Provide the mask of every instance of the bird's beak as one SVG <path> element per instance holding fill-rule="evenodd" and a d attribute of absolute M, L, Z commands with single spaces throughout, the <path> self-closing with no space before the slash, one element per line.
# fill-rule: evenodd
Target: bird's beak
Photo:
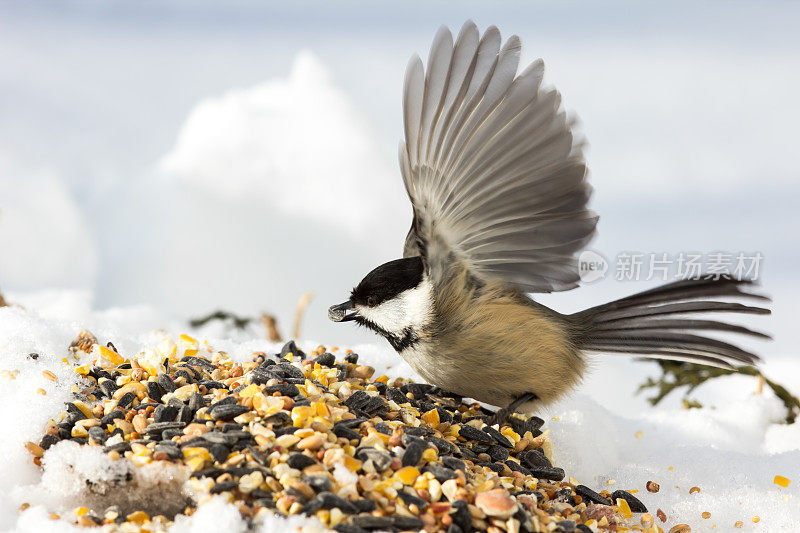
<path fill-rule="evenodd" d="M 332 306 L 328 310 L 329 319 L 335 322 L 344 322 L 354 320 L 357 314 L 354 309 L 354 304 L 349 300 L 341 304 Z"/>

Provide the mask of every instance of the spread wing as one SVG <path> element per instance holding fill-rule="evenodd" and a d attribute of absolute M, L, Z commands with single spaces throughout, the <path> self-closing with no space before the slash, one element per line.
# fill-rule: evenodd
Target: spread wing
<path fill-rule="evenodd" d="M 500 280 L 527 292 L 549 292 L 574 288 L 579 282 L 575 255 L 594 235 L 597 216 L 585 207 L 592 190 L 586 180 L 587 169 L 580 149 L 570 131 L 572 124 L 561 108 L 559 92 L 541 87 L 544 67 L 539 59 L 517 75 L 521 45 L 518 36 L 512 36 L 502 46 L 498 29 L 490 26 L 481 38 L 475 24 L 468 20 L 455 41 L 447 28 L 440 29 L 434 40 L 425 70 L 418 55 L 411 58 L 406 74 L 404 92 L 405 143 L 400 145 L 400 161 L 403 178 L 414 209 L 412 226 L 405 244 L 404 257 L 420 255 L 436 281 L 453 261 L 464 262 L 472 275 L 484 281 Z"/>

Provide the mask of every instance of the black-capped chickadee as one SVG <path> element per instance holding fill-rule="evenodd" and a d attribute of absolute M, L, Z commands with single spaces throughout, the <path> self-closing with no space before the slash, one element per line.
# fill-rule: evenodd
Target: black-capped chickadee
<path fill-rule="evenodd" d="M 695 333 L 699 331 L 736 332 L 759 337 L 769 336 L 743 327 L 705 319 L 687 318 L 685 314 L 721 311 L 767 315 L 768 309 L 713 299 L 723 297 L 767 298 L 740 290 L 749 282 L 726 278 L 682 280 L 567 316 L 533 301 L 525 293 L 563 291 L 579 285 L 577 254 L 594 235 L 598 217 L 586 207 L 591 192 L 580 144 L 575 141 L 557 90 L 542 87 L 543 63 L 538 59 L 517 75 L 521 41 L 514 35 L 501 46 L 500 32 L 492 26 L 481 37 L 474 23 L 467 21 L 455 41 L 445 27 L 436 34 L 425 71 L 419 56 L 412 57 L 406 72 L 403 101 L 405 140 L 400 147 L 400 168 L 413 208 L 413 219 L 402 257 L 375 268 L 354 288 L 348 302 L 330 307 L 328 317 L 337 322 L 352 320 L 381 334 L 424 379 L 448 391 L 501 407 L 494 421 L 501 421 L 511 412 L 550 403 L 581 381 L 588 352 L 621 353 L 719 366 L 756 363 L 758 356 L 725 342 Z"/>

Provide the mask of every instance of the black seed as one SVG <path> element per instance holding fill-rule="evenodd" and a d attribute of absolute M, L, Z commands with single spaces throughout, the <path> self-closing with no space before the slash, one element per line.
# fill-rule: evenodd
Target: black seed
<path fill-rule="evenodd" d="M 538 449 L 534 450 L 530 450 L 522 453 L 520 457 L 522 463 L 530 468 L 539 467 L 552 467 L 552 465 L 548 458 Z"/>
<path fill-rule="evenodd" d="M 235 443 L 238 437 L 230 433 L 224 433 L 220 431 L 214 430 L 206 433 L 201 436 L 203 439 L 213 444 L 218 444 L 231 445 Z"/>
<path fill-rule="evenodd" d="M 460 454 L 465 460 L 476 461 L 477 459 L 477 455 L 465 445 L 461 443 L 457 444 Z"/>
<path fill-rule="evenodd" d="M 492 427 L 487 425 L 482 429 L 487 433 L 493 438 L 496 443 L 503 447 L 513 449 L 514 445 L 510 441 L 508 438 L 503 435 L 497 430 Z"/>
<path fill-rule="evenodd" d="M 610 499 L 606 498 L 584 485 L 577 485 L 574 490 L 576 494 L 580 495 L 584 500 L 588 500 L 590 502 L 597 503 L 603 505 L 614 505 Z"/>
<path fill-rule="evenodd" d="M 534 416 L 532 416 L 526 420 L 524 424 L 525 431 L 529 431 L 534 432 L 540 429 L 544 424 L 544 419 Z"/>
<path fill-rule="evenodd" d="M 279 384 L 263 387 L 262 392 L 266 395 L 271 395 L 276 392 L 280 393 L 282 396 L 295 397 L 301 394 L 300 393 L 296 385 L 292 384 L 285 383 L 283 384 Z"/>
<path fill-rule="evenodd" d="M 292 426 L 286 426 L 288 427 L 276 428 L 273 430 L 275 433 L 276 437 L 287 434 L 292 434 L 298 430 L 299 428 Z"/>
<path fill-rule="evenodd" d="M 160 443 L 155 446 L 154 452 L 160 452 L 164 453 L 171 459 L 179 459 L 183 457 L 183 454 L 178 446 L 172 445 L 165 443 Z"/>
<path fill-rule="evenodd" d="M 289 340 L 282 348 L 280 354 L 281 359 L 291 352 L 295 356 L 302 360 L 306 358 L 306 354 L 296 346 L 295 340 Z"/>
<path fill-rule="evenodd" d="M 434 464 L 429 464 L 422 470 L 425 472 L 429 472 L 433 474 L 437 481 L 443 483 L 448 480 L 457 478 L 458 477 L 454 470 L 447 467 Z"/>
<path fill-rule="evenodd" d="M 46 450 L 51 446 L 59 441 L 59 438 L 55 435 L 47 433 L 43 436 L 39 444 L 42 448 Z"/>
<path fill-rule="evenodd" d="M 446 456 L 441 458 L 442 463 L 447 467 L 452 470 L 460 470 L 466 473 L 466 466 L 464 462 L 458 459 L 451 457 Z"/>
<path fill-rule="evenodd" d="M 320 365 L 329 367 L 333 365 L 335 361 L 335 356 L 332 354 L 327 352 L 317 356 L 314 360 L 314 362 L 320 364 Z"/>
<path fill-rule="evenodd" d="M 315 492 L 319 492 L 330 491 L 332 484 L 331 479 L 325 476 L 308 476 L 306 477 L 302 477 L 301 480 L 308 484 Z"/>
<path fill-rule="evenodd" d="M 185 405 L 184 402 L 179 399 L 175 397 L 171 397 L 168 401 L 166 405 L 174 407 L 178 410 Z"/>
<path fill-rule="evenodd" d="M 347 427 L 340 425 L 340 423 L 335 423 L 332 432 L 338 437 L 347 438 L 345 439 L 351 440 L 355 439 L 360 440 L 361 438 L 361 434 Z"/>
<path fill-rule="evenodd" d="M 170 429 L 176 429 L 185 427 L 185 423 L 175 421 L 177 422 L 156 422 L 152 423 L 148 426 L 146 430 L 149 435 L 153 435 L 160 434 L 162 431 Z"/>
<path fill-rule="evenodd" d="M 350 502 L 330 492 L 321 492 L 316 496 L 304 507 L 303 511 L 306 512 L 309 507 L 316 508 L 313 512 L 320 509 L 328 509 L 339 508 L 344 514 L 356 514 L 358 511 L 356 507 Z"/>
<path fill-rule="evenodd" d="M 486 432 L 467 424 L 461 424 L 459 431 L 459 436 L 463 437 L 468 440 L 476 441 L 491 444 L 495 443 L 495 439 Z"/>
<path fill-rule="evenodd" d="M 367 498 L 363 498 L 352 502 L 357 509 L 359 513 L 370 512 L 374 511 L 377 507 L 376 501 Z"/>
<path fill-rule="evenodd" d="M 211 467 L 192 473 L 190 477 L 194 478 L 198 478 L 207 477 L 216 478 L 225 473 L 224 469 L 217 467 Z"/>
<path fill-rule="evenodd" d="M 490 462 L 480 462 L 475 465 L 488 468 L 493 471 L 497 473 L 503 472 L 505 468 L 504 468 L 503 464 Z"/>
<path fill-rule="evenodd" d="M 98 426 L 94 426 L 88 430 L 88 434 L 91 439 L 96 442 L 101 444 L 105 442 L 107 436 L 103 428 Z"/>
<path fill-rule="evenodd" d="M 519 463 L 510 459 L 505 461 L 505 464 L 513 471 L 517 471 L 522 473 L 526 475 L 530 475 L 530 471 Z"/>
<path fill-rule="evenodd" d="M 193 416 L 198 410 L 204 406 L 204 400 L 202 396 L 198 392 L 194 392 L 189 396 L 188 406 Z"/>
<path fill-rule="evenodd" d="M 498 445 L 492 445 L 487 452 L 490 456 L 495 462 L 508 460 L 509 455 L 509 451 L 505 447 Z"/>
<path fill-rule="evenodd" d="M 202 380 L 198 382 L 198 386 L 205 386 L 207 390 L 220 389 L 227 389 L 228 387 L 224 384 L 218 381 L 212 380 Z"/>
<path fill-rule="evenodd" d="M 424 523 L 421 519 L 411 516 L 395 515 L 392 519 L 393 523 L 393 527 L 402 531 L 409 530 L 419 530 L 424 527 Z"/>
<path fill-rule="evenodd" d="M 576 529 L 582 533 L 593 533 L 591 529 L 587 526 L 583 524 L 577 524 Z"/>
<path fill-rule="evenodd" d="M 617 490 L 612 493 L 612 500 L 615 502 L 617 498 L 622 498 L 628 503 L 630 508 L 632 512 L 639 513 L 643 513 L 647 512 L 646 506 L 638 499 L 634 496 L 628 492 L 623 490 Z"/>
<path fill-rule="evenodd" d="M 284 363 L 282 362 L 270 367 L 272 372 L 283 378 L 292 378 L 304 380 L 305 377 L 302 371 L 298 368 L 290 363 L 286 362 Z"/>
<path fill-rule="evenodd" d="M 187 383 L 194 383 L 195 379 L 192 373 L 186 368 L 180 368 L 173 373 L 176 379 L 183 377 Z"/>
<path fill-rule="evenodd" d="M 386 530 L 391 528 L 393 524 L 392 517 L 367 515 L 359 515 L 352 518 L 352 524 L 358 527 L 369 530 L 373 530 L 377 529 Z"/>
<path fill-rule="evenodd" d="M 399 388 L 393 387 L 388 387 L 385 394 L 386 394 L 387 399 L 393 401 L 399 405 L 409 402 L 409 400 L 403 392 Z"/>
<path fill-rule="evenodd" d="M 250 408 L 242 405 L 234 404 L 232 405 L 228 404 L 226 405 L 219 405 L 211 411 L 211 417 L 215 420 L 222 420 L 229 421 L 242 414 L 250 411 Z"/>
<path fill-rule="evenodd" d="M 223 444 L 213 444 L 210 449 L 210 453 L 215 460 L 219 462 L 224 462 L 227 458 L 230 452 L 229 447 Z"/>
<path fill-rule="evenodd" d="M 107 379 L 103 379 L 97 383 L 103 394 L 110 399 L 112 397 L 114 392 L 119 388 L 113 380 Z"/>
<path fill-rule="evenodd" d="M 418 440 L 414 440 L 407 445 L 405 452 L 402 458 L 402 466 L 416 466 L 422 458 L 422 454 L 426 448 L 422 441 Z"/>
<path fill-rule="evenodd" d="M 190 408 L 185 405 L 180 408 L 176 417 L 176 421 L 181 422 L 187 424 L 191 422 L 193 418 L 193 414 Z"/>
<path fill-rule="evenodd" d="M 569 520 L 561 520 L 556 523 L 557 531 L 565 533 L 571 533 L 575 531 L 576 525 L 575 521 Z"/>
<path fill-rule="evenodd" d="M 423 427 L 403 426 L 404 435 L 405 434 L 420 437 L 429 436 L 434 434 L 434 432 L 428 429 Z"/>
<path fill-rule="evenodd" d="M 437 448 L 440 455 L 450 455 L 456 452 L 457 448 L 451 443 L 443 439 L 437 437 L 429 436 L 424 438 L 424 440 L 432 444 Z"/>
<path fill-rule="evenodd" d="M 565 477 L 565 473 L 562 468 L 554 467 L 533 467 L 530 469 L 531 475 L 537 478 L 541 479 L 545 479 L 555 481 L 561 481 Z"/>
<path fill-rule="evenodd" d="M 212 494 L 219 494 L 223 492 L 230 491 L 238 487 L 238 483 L 235 481 L 227 481 L 225 482 L 217 483 L 213 486 L 209 492 Z"/>
<path fill-rule="evenodd" d="M 205 369 L 213 370 L 215 367 L 211 361 L 205 358 L 198 356 L 184 356 L 179 362 L 178 364 L 184 363 L 191 366 L 199 366 Z"/>
<path fill-rule="evenodd" d="M 392 459 L 391 455 L 384 451 L 370 447 L 359 447 L 355 452 L 354 456 L 362 461 L 366 461 L 371 460 L 377 471 L 382 471 L 387 469 L 391 465 Z"/>
<path fill-rule="evenodd" d="M 162 397 L 165 393 L 161 386 L 155 381 L 148 381 L 147 384 L 148 397 L 156 402 L 161 402 Z"/>
<path fill-rule="evenodd" d="M 286 461 L 289 466 L 296 469 L 301 470 L 309 466 L 316 464 L 316 461 L 312 458 L 302 453 L 292 453 Z"/>
<path fill-rule="evenodd" d="M 121 418 L 125 419 L 125 413 L 120 409 L 114 409 L 106 415 L 101 418 L 101 423 L 104 427 L 109 424 L 113 424 L 113 420 Z"/>
<path fill-rule="evenodd" d="M 367 531 L 367 530 L 357 526 L 343 523 L 340 523 L 333 527 L 333 530 L 342 533 L 363 533 Z"/>
<path fill-rule="evenodd" d="M 350 409 L 360 409 L 369 402 L 370 396 L 366 392 L 361 390 L 357 390 L 350 395 L 343 403 Z"/>
<path fill-rule="evenodd" d="M 176 387 L 174 382 L 170 376 L 166 374 L 159 374 L 157 380 L 158 383 L 167 393 L 176 391 Z"/>
<path fill-rule="evenodd" d="M 351 353 L 353 352 L 346 354 L 344 360 L 348 363 L 355 364 L 359 361 L 358 360 L 359 357 L 357 353 Z"/>
<path fill-rule="evenodd" d="M 454 507 L 454 511 L 450 512 L 453 522 L 453 524 L 460 528 L 465 533 L 471 533 L 473 529 L 472 524 L 472 518 L 466 503 L 462 500 L 456 500 L 451 503 L 451 507 Z"/>
<path fill-rule="evenodd" d="M 117 403 L 117 407 L 124 409 L 130 408 L 136 398 L 136 394 L 132 392 L 127 392 L 120 397 Z"/>
<path fill-rule="evenodd" d="M 161 422 L 174 421 L 178 413 L 177 407 L 164 405 L 162 404 L 155 408 L 153 415 L 154 422 Z"/>

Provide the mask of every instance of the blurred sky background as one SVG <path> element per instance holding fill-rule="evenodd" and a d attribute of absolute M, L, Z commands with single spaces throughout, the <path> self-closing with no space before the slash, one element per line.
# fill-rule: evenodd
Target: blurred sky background
<path fill-rule="evenodd" d="M 303 291 L 315 294 L 304 325 L 304 336 L 331 344 L 372 340 L 371 334 L 327 321 L 326 307 L 346 299 L 352 286 L 372 267 L 399 256 L 412 213 L 397 170 L 396 153 L 401 134 L 401 91 L 406 62 L 414 51 L 424 56 L 439 25 L 446 24 L 456 33 L 466 18 L 522 38 L 524 64 L 542 56 L 547 68 L 546 81 L 561 90 L 566 107 L 581 119 L 595 193 L 591 205 L 600 214 L 599 235 L 590 247 L 613 259 L 619 252 L 762 252 L 761 282 L 775 300 L 773 317 L 751 321 L 777 338 L 760 352 L 793 353 L 800 287 L 797 277 L 800 181 L 797 159 L 800 82 L 800 4 L 787 2 L 401 2 L 58 2 L 0 2 L 0 288 L 9 295 L 50 288 L 86 289 L 98 308 L 143 304 L 182 316 L 197 316 L 221 308 L 247 316 L 263 310 L 277 314 L 284 334 L 289 332 L 294 306 Z M 658 284 L 605 280 L 569 293 L 544 296 L 541 301 L 561 311 L 573 311 Z"/>

